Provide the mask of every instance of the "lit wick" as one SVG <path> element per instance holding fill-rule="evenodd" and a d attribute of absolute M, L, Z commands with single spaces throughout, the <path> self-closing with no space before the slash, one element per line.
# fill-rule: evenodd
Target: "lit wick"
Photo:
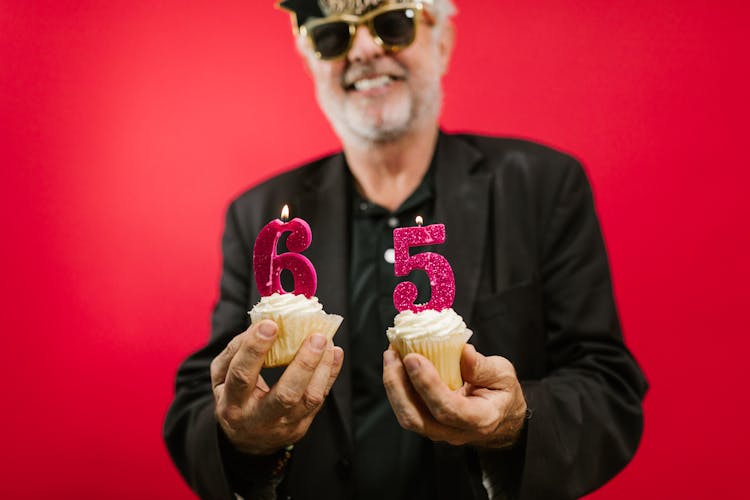
<path fill-rule="evenodd" d="M 423 218 L 421 216 L 417 216 L 415 219 L 417 225 L 420 227 L 423 225 Z"/>
<path fill-rule="evenodd" d="M 283 222 L 287 222 L 289 218 L 289 210 L 288 205 L 285 204 L 282 209 L 281 214 L 281 219 Z"/>

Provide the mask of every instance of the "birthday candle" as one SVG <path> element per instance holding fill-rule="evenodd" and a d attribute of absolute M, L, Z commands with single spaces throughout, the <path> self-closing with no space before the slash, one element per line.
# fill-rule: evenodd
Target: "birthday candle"
<path fill-rule="evenodd" d="M 415 304 L 418 292 L 416 285 L 408 281 L 397 284 L 393 294 L 394 305 L 398 311 L 410 310 L 416 313 L 428 309 L 433 309 L 439 311 L 451 307 L 455 297 L 455 281 L 452 269 L 447 260 L 442 255 L 432 252 L 424 252 L 409 256 L 410 247 L 445 243 L 446 237 L 445 227 L 442 223 L 422 227 L 422 217 L 417 217 L 417 227 L 398 228 L 394 229 L 393 235 L 395 258 L 394 269 L 396 276 L 406 276 L 414 269 L 423 269 L 428 275 L 431 288 L 431 299 L 425 304 Z"/>
<path fill-rule="evenodd" d="M 255 241 L 253 252 L 253 264 L 256 284 L 261 296 L 266 296 L 276 293 L 289 293 L 282 287 L 280 279 L 281 272 L 285 269 L 292 273 L 294 280 L 294 294 L 302 294 L 309 298 L 315 295 L 317 280 L 316 272 L 311 262 L 300 253 L 309 247 L 312 239 L 312 234 L 308 223 L 299 217 L 287 222 L 289 212 L 287 204 L 282 211 L 281 218 L 270 221 L 260 232 Z M 286 232 L 291 232 L 286 241 L 288 252 L 281 254 L 277 254 L 277 246 L 281 235 Z"/>

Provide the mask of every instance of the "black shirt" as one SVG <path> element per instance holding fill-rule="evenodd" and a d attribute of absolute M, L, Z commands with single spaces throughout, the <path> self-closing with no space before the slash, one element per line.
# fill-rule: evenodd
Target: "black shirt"
<path fill-rule="evenodd" d="M 426 303 L 429 299 L 429 286 L 427 275 L 422 271 L 415 271 L 407 277 L 395 277 L 393 262 L 393 228 L 415 225 L 415 217 L 420 214 L 428 225 L 433 221 L 434 207 L 434 178 L 432 165 L 420 185 L 398 209 L 392 212 L 365 199 L 359 194 L 350 178 L 351 208 L 351 266 L 349 271 L 350 307 L 348 318 L 351 322 L 352 342 L 349 355 L 352 365 L 354 456 L 353 465 L 355 484 L 355 498 L 360 499 L 435 499 L 434 463 L 432 442 L 400 427 L 387 399 L 382 381 L 382 352 L 388 348 L 386 329 L 393 324 L 393 318 L 397 314 L 392 297 L 395 286 L 405 279 L 415 282 L 419 291 L 417 303 Z"/>

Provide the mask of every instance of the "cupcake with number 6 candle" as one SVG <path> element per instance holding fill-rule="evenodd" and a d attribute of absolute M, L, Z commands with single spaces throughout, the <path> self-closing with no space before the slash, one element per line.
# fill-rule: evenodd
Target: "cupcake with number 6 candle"
<path fill-rule="evenodd" d="M 394 319 L 394 326 L 388 329 L 386 333 L 390 343 L 403 357 L 412 352 L 421 354 L 431 361 L 446 384 L 453 390 L 463 385 L 460 369 L 460 361 L 463 348 L 472 333 L 452 307 L 455 296 L 455 282 L 452 270 L 447 260 L 437 253 L 427 252 L 410 255 L 408 251 L 411 247 L 444 243 L 446 238 L 444 225 L 438 224 L 422 227 L 422 218 L 417 216 L 417 227 L 401 228 L 394 229 L 395 272 L 396 276 L 405 276 L 415 269 L 424 270 L 428 275 L 432 291 L 430 301 L 426 304 L 415 304 L 417 289 L 413 283 L 406 281 L 399 284 L 393 293 L 394 305 L 399 312 Z"/>
<path fill-rule="evenodd" d="M 317 283 L 316 272 L 311 262 L 300 253 L 309 247 L 312 237 L 310 227 L 303 219 L 295 218 L 287 222 L 289 208 L 285 205 L 280 219 L 271 220 L 261 231 L 256 239 L 253 252 L 253 265 L 256 283 L 262 299 L 250 310 L 251 323 L 255 324 L 265 319 L 272 319 L 278 326 L 277 338 L 266 356 L 264 363 L 266 367 L 281 366 L 289 364 L 306 338 L 315 333 L 320 334 L 331 340 L 343 320 L 342 316 L 325 313 L 315 294 Z M 294 278 L 294 293 L 288 293 L 282 288 L 280 280 L 281 272 L 286 269 L 291 272 Z M 286 242 L 288 252 L 278 255 L 277 251 L 278 241 L 284 232 L 290 232 Z"/>

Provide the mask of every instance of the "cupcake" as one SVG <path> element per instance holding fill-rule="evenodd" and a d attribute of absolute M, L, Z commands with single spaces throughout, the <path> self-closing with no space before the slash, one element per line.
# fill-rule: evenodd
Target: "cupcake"
<path fill-rule="evenodd" d="M 278 326 L 277 337 L 267 354 L 264 363 L 265 367 L 283 366 L 289 364 L 306 338 L 315 333 L 320 334 L 331 340 L 343 320 L 342 316 L 325 313 L 316 296 L 309 297 L 290 293 L 274 293 L 268 296 L 264 296 L 249 312 L 251 323 L 255 324 L 265 319 L 273 320 Z"/>
<path fill-rule="evenodd" d="M 394 319 L 394 326 L 389 328 L 386 334 L 392 346 L 398 351 L 402 358 L 412 352 L 419 353 L 431 361 L 436 368 L 441 378 L 452 391 L 463 385 L 460 368 L 460 361 L 463 348 L 472 333 L 466 326 L 461 317 L 451 308 L 447 308 L 440 311 L 429 309 L 416 313 L 409 310 L 402 311 Z"/>

